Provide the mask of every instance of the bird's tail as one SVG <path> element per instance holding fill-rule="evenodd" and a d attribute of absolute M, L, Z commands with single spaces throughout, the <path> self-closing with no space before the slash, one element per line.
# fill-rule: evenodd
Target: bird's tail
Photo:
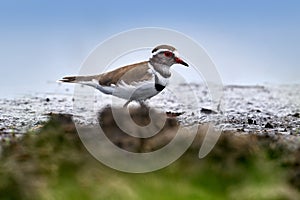
<path fill-rule="evenodd" d="M 108 87 L 104 87 L 98 83 L 100 82 L 98 81 L 101 75 L 97 75 L 95 76 L 70 76 L 64 77 L 60 80 L 58 81 L 61 82 L 72 83 L 76 83 L 84 85 L 93 87 L 106 94 L 112 94 L 112 89 Z"/>
<path fill-rule="evenodd" d="M 59 82 L 74 83 L 79 83 L 90 82 L 95 79 L 97 79 L 97 76 L 65 76 L 67 77 L 63 77 L 60 81 L 59 79 Z"/>

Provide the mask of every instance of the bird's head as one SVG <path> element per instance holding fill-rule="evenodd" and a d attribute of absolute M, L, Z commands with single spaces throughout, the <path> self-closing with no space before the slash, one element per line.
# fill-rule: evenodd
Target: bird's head
<path fill-rule="evenodd" d="M 169 45 L 159 45 L 152 50 L 152 57 L 153 58 L 149 59 L 156 63 L 168 66 L 172 67 L 171 66 L 174 64 L 180 64 L 185 66 L 188 67 L 189 65 L 179 57 L 177 50 L 173 47 Z"/>

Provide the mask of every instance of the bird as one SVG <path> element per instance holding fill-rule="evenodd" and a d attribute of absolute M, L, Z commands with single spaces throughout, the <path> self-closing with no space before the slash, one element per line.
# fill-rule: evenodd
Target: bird
<path fill-rule="evenodd" d="M 78 76 L 67 76 L 62 78 L 59 82 L 72 83 L 76 83 L 93 87 L 103 93 L 108 95 L 112 95 L 127 100 L 123 107 L 127 107 L 130 102 L 135 101 L 139 102 L 141 106 L 144 105 L 145 100 L 149 99 L 164 90 L 168 83 L 171 76 L 170 67 L 175 64 L 180 64 L 187 67 L 189 66 L 184 60 L 180 58 L 177 49 L 170 45 L 163 44 L 157 46 L 151 51 L 152 55 L 149 60 L 124 66 L 108 72 L 96 75 Z"/>

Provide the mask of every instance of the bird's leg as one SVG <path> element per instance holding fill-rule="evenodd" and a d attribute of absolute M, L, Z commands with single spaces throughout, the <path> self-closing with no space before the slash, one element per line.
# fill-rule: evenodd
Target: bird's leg
<path fill-rule="evenodd" d="M 128 104 L 133 100 L 128 100 L 123 106 L 123 108 L 127 108 Z"/>
<path fill-rule="evenodd" d="M 138 100 L 137 102 L 140 104 L 141 108 L 149 108 L 149 107 L 145 102 L 144 100 Z M 128 100 L 123 106 L 123 108 L 126 108 L 128 105 L 132 100 Z"/>
<path fill-rule="evenodd" d="M 142 109 L 143 108 L 149 108 L 149 107 L 145 102 L 145 100 L 140 100 L 138 101 Z"/>

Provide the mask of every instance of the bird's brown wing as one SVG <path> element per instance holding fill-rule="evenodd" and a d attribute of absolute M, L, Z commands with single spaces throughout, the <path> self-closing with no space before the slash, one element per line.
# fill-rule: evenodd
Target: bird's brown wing
<path fill-rule="evenodd" d="M 131 84 L 132 82 L 136 82 L 148 80 L 152 79 L 153 77 L 152 73 L 149 72 L 149 68 L 148 63 L 147 61 L 143 62 L 130 65 L 125 66 L 109 72 L 99 75 L 98 80 L 100 85 L 105 86 L 117 85 L 118 81 L 123 81 L 127 84 Z"/>
<path fill-rule="evenodd" d="M 122 80 L 123 81 L 127 84 L 134 82 L 144 81 L 153 78 L 152 74 L 148 72 L 149 68 L 147 60 L 146 62 L 142 62 L 122 67 L 109 72 L 98 75 L 86 76 L 70 76 L 64 77 L 60 80 L 61 82 L 76 83 L 81 83 L 90 82 L 94 80 L 97 80 L 101 86 L 106 86 L 117 85 L 118 82 Z"/>

